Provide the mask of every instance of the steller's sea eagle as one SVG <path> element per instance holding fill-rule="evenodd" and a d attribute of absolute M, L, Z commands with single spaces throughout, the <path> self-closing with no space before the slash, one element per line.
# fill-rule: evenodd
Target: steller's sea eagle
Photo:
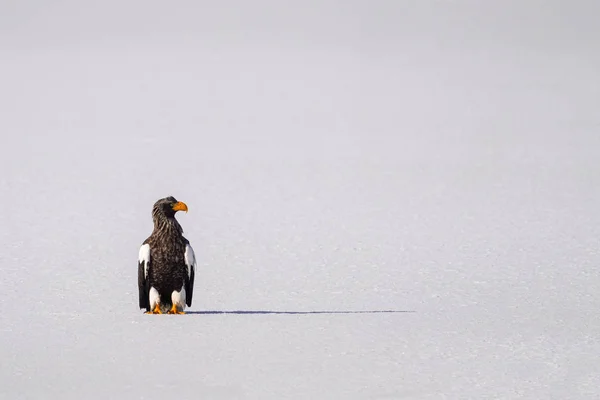
<path fill-rule="evenodd" d="M 174 314 L 184 314 L 186 305 L 191 307 L 196 263 L 194 252 L 189 242 L 183 235 L 183 229 L 175 218 L 175 212 L 180 211 L 188 211 L 187 205 L 171 196 L 159 200 L 154 204 L 152 212 L 154 227 L 152 234 L 144 241 L 139 251 L 138 266 L 139 309 L 145 309 L 146 313 L 159 314 L 165 313 Z"/>

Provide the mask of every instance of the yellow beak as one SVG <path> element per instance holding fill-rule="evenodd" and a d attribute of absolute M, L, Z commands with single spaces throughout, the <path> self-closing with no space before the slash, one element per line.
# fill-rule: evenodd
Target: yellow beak
<path fill-rule="evenodd" d="M 185 211 L 186 213 L 188 212 L 188 208 L 186 204 L 182 202 L 178 202 L 174 204 L 172 208 L 175 211 Z"/>

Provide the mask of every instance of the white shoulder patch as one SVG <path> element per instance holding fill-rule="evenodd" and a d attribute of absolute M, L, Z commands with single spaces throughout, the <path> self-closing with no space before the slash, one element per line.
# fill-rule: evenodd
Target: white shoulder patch
<path fill-rule="evenodd" d="M 188 277 L 192 276 L 191 275 L 191 271 L 194 270 L 195 272 L 196 262 L 195 255 L 193 250 L 191 246 L 188 244 L 186 245 L 185 256 L 185 262 L 187 267 Z"/>
<path fill-rule="evenodd" d="M 145 244 L 140 247 L 138 261 L 140 263 L 144 263 L 145 278 L 148 274 L 148 270 L 150 262 L 150 248 L 149 244 Z"/>

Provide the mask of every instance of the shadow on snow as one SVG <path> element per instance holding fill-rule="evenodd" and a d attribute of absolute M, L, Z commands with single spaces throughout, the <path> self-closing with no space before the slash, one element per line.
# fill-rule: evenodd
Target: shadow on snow
<path fill-rule="evenodd" d="M 292 315 L 300 315 L 323 314 L 367 314 L 390 313 L 413 313 L 416 311 L 400 310 L 381 310 L 359 311 L 277 311 L 255 310 L 234 310 L 230 311 L 187 311 L 186 314 L 210 315 L 223 314 L 253 315 L 261 315 L 276 314 L 281 315 L 285 314 Z"/>

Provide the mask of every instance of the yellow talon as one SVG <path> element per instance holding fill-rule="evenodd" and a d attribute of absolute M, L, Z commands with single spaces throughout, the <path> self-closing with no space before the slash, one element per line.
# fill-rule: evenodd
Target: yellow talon
<path fill-rule="evenodd" d="M 173 304 L 171 310 L 168 311 L 168 314 L 185 314 L 185 312 L 181 311 L 179 311 L 176 304 Z"/>
<path fill-rule="evenodd" d="M 144 313 L 146 314 L 162 314 L 159 304 L 156 304 L 154 310 L 152 311 L 148 311 Z"/>

